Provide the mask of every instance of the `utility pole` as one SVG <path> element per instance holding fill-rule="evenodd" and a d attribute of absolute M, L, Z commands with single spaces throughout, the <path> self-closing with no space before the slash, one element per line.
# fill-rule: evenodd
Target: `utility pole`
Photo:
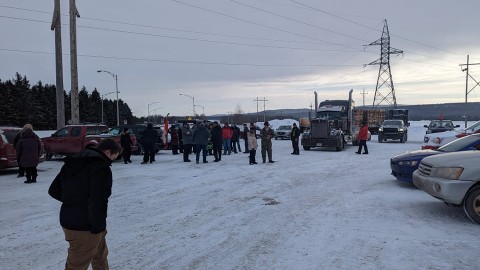
<path fill-rule="evenodd" d="M 363 107 L 365 107 L 365 95 L 369 94 L 368 93 L 367 91 L 366 93 L 364 88 L 363 90 L 360 94 L 362 95 L 363 101 Z"/>
<path fill-rule="evenodd" d="M 397 104 L 395 94 L 393 81 L 391 72 L 390 61 L 390 54 L 402 54 L 403 56 L 403 51 L 390 47 L 390 37 L 387 22 L 388 21 L 384 20 L 384 26 L 381 38 L 365 46 L 380 45 L 381 47 L 381 55 L 380 59 L 378 59 L 368 64 L 369 65 L 380 65 L 378 75 L 373 105 L 374 108 L 381 104 L 384 101 L 397 108 Z M 383 88 L 387 88 L 387 91 L 382 92 Z"/>
<path fill-rule="evenodd" d="M 54 0 L 54 11 L 52 20 L 51 29 L 55 31 L 55 48 L 56 70 L 56 99 L 57 121 L 57 129 L 63 128 L 65 125 L 65 111 L 64 96 L 63 73 L 62 50 L 61 25 L 60 0 Z"/>
<path fill-rule="evenodd" d="M 480 85 L 480 82 L 479 82 L 472 77 L 469 73 L 469 66 L 474 65 L 480 65 L 480 63 L 469 63 L 469 55 L 467 55 L 467 63 L 465 64 L 460 64 L 461 67 L 466 66 L 466 68 L 462 68 L 462 71 L 466 71 L 466 78 L 465 97 L 465 113 L 464 117 L 465 123 L 465 129 L 467 126 L 467 102 L 468 94 L 472 91 L 478 86 Z M 474 87 L 472 89 L 468 90 L 468 83 L 469 77 L 476 83 Z"/>
<path fill-rule="evenodd" d="M 266 118 L 265 113 L 265 102 L 269 100 L 264 99 L 266 98 L 264 96 L 263 100 L 259 100 L 258 97 L 254 100 L 252 100 L 257 102 L 257 122 L 259 122 L 259 117 L 258 113 L 259 115 L 258 106 L 258 102 L 263 101 L 264 103 L 264 122 Z"/>
<path fill-rule="evenodd" d="M 76 7 L 75 0 L 70 0 L 70 49 L 71 71 L 71 122 L 74 124 L 78 124 L 80 119 L 79 118 L 79 108 L 78 85 L 78 80 L 77 57 L 77 53 L 76 30 L 76 18 L 80 16 Z"/>

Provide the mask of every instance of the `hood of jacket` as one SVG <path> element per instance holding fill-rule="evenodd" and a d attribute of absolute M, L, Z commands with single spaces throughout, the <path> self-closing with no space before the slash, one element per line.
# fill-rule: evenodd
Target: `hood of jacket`
<path fill-rule="evenodd" d="M 83 151 L 74 155 L 65 158 L 65 166 L 68 168 L 70 175 L 73 175 L 84 169 L 87 164 L 93 160 L 98 160 L 98 162 L 105 162 L 109 166 L 111 165 L 112 161 L 101 151 L 95 148 L 88 148 Z"/>

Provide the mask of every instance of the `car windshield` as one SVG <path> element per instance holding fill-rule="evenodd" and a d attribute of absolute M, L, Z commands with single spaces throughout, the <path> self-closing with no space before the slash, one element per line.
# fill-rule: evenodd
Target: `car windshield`
<path fill-rule="evenodd" d="M 388 121 L 384 121 L 383 125 L 390 125 L 397 126 L 402 125 L 402 121 L 394 120 L 386 120 Z"/>
<path fill-rule="evenodd" d="M 292 128 L 289 126 L 281 126 L 276 130 L 289 130 Z"/>
<path fill-rule="evenodd" d="M 7 143 L 12 143 L 15 137 L 21 130 L 19 129 L 17 130 L 3 130 L 3 135 L 5 136 L 6 142 Z"/>
<path fill-rule="evenodd" d="M 455 152 L 465 148 L 466 147 L 475 143 L 476 142 L 480 143 L 480 136 L 478 135 L 471 135 L 469 136 L 463 137 L 453 141 L 437 149 L 439 150 L 436 151 L 445 152 Z"/>
<path fill-rule="evenodd" d="M 317 112 L 317 117 L 320 118 L 326 118 L 337 119 L 342 117 L 343 115 L 344 114 L 340 111 L 321 111 Z"/>
<path fill-rule="evenodd" d="M 480 131 L 480 121 L 479 121 L 475 123 L 465 129 L 466 131 L 470 133 L 474 133 L 478 131 L 479 129 Z"/>
<path fill-rule="evenodd" d="M 442 128 L 440 127 L 449 128 L 454 128 L 454 126 L 452 122 L 450 121 L 442 121 L 438 120 L 440 121 L 432 121 L 429 126 L 431 128 Z"/>

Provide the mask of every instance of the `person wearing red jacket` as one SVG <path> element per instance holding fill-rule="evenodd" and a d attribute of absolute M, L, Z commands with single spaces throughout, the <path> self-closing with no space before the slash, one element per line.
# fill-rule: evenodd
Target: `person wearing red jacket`
<path fill-rule="evenodd" d="M 229 126 L 227 122 L 224 125 L 223 129 L 222 127 L 222 136 L 224 148 L 223 151 L 224 149 L 223 155 L 230 155 L 231 153 L 231 140 L 233 133 L 232 129 Z"/>
<path fill-rule="evenodd" d="M 368 148 L 366 143 L 368 139 L 368 127 L 366 123 L 362 121 L 362 125 L 360 129 L 358 137 L 359 143 L 359 147 L 357 152 L 354 153 L 358 154 L 361 154 L 362 149 L 362 145 L 364 147 L 364 151 L 363 154 L 368 154 Z"/>

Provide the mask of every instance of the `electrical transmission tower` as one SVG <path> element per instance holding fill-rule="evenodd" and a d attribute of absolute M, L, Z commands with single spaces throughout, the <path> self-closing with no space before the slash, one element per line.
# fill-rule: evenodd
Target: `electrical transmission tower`
<path fill-rule="evenodd" d="M 403 56 L 403 51 L 390 47 L 390 37 L 387 22 L 388 21 L 384 20 L 384 26 L 382 36 L 381 38 L 365 46 L 380 45 L 381 47 L 381 54 L 380 58 L 368 64 L 369 65 L 380 65 L 378 75 L 373 105 L 374 108 L 381 104 L 383 101 L 391 105 L 396 109 L 397 105 L 392 77 L 390 63 L 390 55 L 395 54 L 395 55 L 402 54 Z"/>

